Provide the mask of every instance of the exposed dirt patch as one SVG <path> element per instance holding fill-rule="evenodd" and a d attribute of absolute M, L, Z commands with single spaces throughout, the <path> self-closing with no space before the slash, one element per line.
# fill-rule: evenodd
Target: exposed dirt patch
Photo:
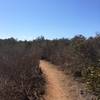
<path fill-rule="evenodd" d="M 66 76 L 63 72 L 58 70 L 57 68 L 58 67 L 46 61 L 42 60 L 40 62 L 40 67 L 45 75 L 47 83 L 46 88 L 46 92 L 45 97 L 44 95 L 45 100 L 89 100 L 91 99 L 86 99 L 85 97 L 80 94 L 80 87 L 77 83 L 77 81 L 76 83 L 70 75 L 68 75 Z"/>

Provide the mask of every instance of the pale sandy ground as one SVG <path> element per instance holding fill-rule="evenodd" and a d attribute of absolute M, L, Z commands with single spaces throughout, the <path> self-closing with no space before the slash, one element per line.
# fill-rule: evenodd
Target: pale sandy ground
<path fill-rule="evenodd" d="M 92 99 L 89 97 L 90 98 L 81 95 L 80 92 L 80 85 L 76 83 L 70 75 L 66 75 L 61 71 L 56 68 L 58 67 L 46 61 L 42 60 L 40 62 L 40 67 L 42 70 L 45 76 L 47 82 L 46 89 L 46 94 L 44 96 L 45 100 L 95 100 L 97 99 Z"/>

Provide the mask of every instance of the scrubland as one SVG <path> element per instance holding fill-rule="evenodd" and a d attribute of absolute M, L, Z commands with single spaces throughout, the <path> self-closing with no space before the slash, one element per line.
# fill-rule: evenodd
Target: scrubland
<path fill-rule="evenodd" d="M 39 68 L 40 59 L 44 59 L 58 66 L 58 69 L 63 71 L 65 74 L 69 74 L 73 76 L 74 80 L 75 80 L 80 83 L 84 84 L 84 87 L 87 93 L 91 94 L 99 98 L 96 100 L 100 100 L 100 36 L 98 33 L 95 37 L 91 37 L 87 38 L 81 35 L 76 36 L 71 39 L 64 39 L 66 38 L 50 40 L 44 39 L 44 37 L 40 37 L 34 40 L 30 41 L 19 41 L 13 38 L 5 39 L 0 39 L 0 100 L 43 100 L 43 98 L 42 98 L 45 93 L 46 83 L 45 77 L 40 67 Z"/>

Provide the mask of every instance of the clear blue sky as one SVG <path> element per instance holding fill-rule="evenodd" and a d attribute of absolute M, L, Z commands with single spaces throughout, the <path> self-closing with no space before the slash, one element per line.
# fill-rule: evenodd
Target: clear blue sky
<path fill-rule="evenodd" d="M 83 35 L 88 36 L 94 36 L 95 34 L 95 32 L 100 32 L 100 0 L 0 0 L 0 38 L 4 38 L 13 37 L 20 39 L 30 39 L 35 38 L 42 35 L 43 36 L 44 36 L 47 38 L 56 38 L 67 37 L 69 38 L 74 36 L 74 35 L 82 33 Z"/>

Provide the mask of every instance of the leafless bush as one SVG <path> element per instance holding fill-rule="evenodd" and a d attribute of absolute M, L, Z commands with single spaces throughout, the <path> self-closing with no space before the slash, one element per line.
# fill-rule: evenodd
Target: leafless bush
<path fill-rule="evenodd" d="M 39 66 L 39 56 L 37 55 L 37 51 L 33 51 L 33 50 L 30 45 L 30 47 L 28 47 L 29 44 L 22 42 L 16 42 L 16 44 L 8 44 L 2 43 L 6 45 L 3 46 L 2 44 L 0 51 L 0 100 L 40 100 L 40 99 L 44 93 L 44 87 L 45 81 L 43 77 L 43 75 L 41 71 L 38 66 Z M 6 41 L 5 39 L 4 43 Z M 12 48 L 9 47 L 12 46 Z"/>

